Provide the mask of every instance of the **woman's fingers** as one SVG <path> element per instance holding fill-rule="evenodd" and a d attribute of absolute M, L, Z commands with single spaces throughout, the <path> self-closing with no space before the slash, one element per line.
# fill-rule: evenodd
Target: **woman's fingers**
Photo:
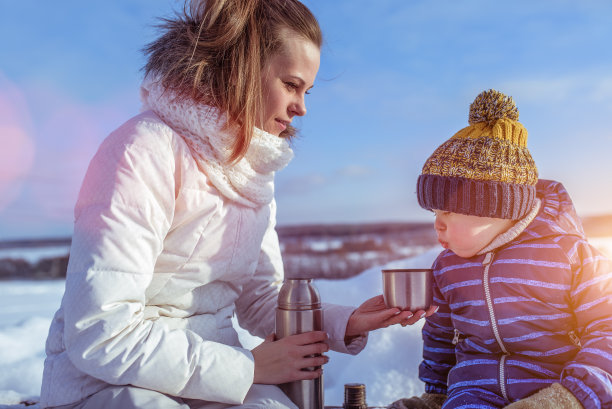
<path fill-rule="evenodd" d="M 256 359 L 256 374 L 263 376 L 257 378 L 272 383 L 281 383 L 286 381 L 315 378 L 321 374 L 321 366 L 328 362 L 329 358 L 321 354 L 330 350 L 326 342 L 328 338 L 326 333 L 321 330 L 288 336 L 270 343 L 271 337 L 266 337 L 265 341 L 252 351 Z"/>
<path fill-rule="evenodd" d="M 312 370 L 297 370 L 291 374 L 292 379 L 295 380 L 306 380 L 315 379 L 319 377 L 323 374 L 323 369 L 319 366 Z"/>
<path fill-rule="evenodd" d="M 411 325 L 415 324 L 417 322 L 422 318 L 428 317 L 436 313 L 439 307 L 437 306 L 430 306 L 427 311 L 421 310 L 416 311 L 411 317 L 408 317 L 402 320 L 401 323 L 402 326 Z"/>
<path fill-rule="evenodd" d="M 438 311 L 439 307 L 439 306 L 432 305 L 427 311 L 426 313 L 426 317 L 428 317 L 432 315 Z"/>
<path fill-rule="evenodd" d="M 326 332 L 320 331 L 313 331 L 289 336 L 282 339 L 281 341 L 295 345 L 305 345 L 319 343 L 323 343 L 327 341 L 328 337 Z"/>
<path fill-rule="evenodd" d="M 385 321 L 386 326 L 389 326 L 397 324 L 401 324 L 412 317 L 413 317 L 413 313 L 409 311 L 405 310 L 395 314 L 389 318 Z"/>
<path fill-rule="evenodd" d="M 301 346 L 296 352 L 301 356 L 320 355 L 328 351 L 329 351 L 329 346 L 325 343 L 317 343 L 311 344 Z"/>
<path fill-rule="evenodd" d="M 254 379 L 255 383 L 278 384 L 296 380 L 313 379 L 321 375 L 322 371 L 320 367 L 325 364 L 329 359 L 321 354 L 329 350 L 328 345 L 323 341 L 327 339 L 327 334 L 318 330 L 317 332 L 307 333 L 286 337 L 272 343 L 269 337 L 262 343 L 251 351 L 255 362 L 255 373 Z M 313 370 L 302 370 L 308 368 Z"/>
<path fill-rule="evenodd" d="M 425 317 L 426 313 L 422 310 L 418 310 L 405 318 L 401 323 L 402 326 L 411 325 L 415 324 L 417 322 L 421 319 Z"/>
<path fill-rule="evenodd" d="M 329 362 L 329 357 L 322 355 L 318 355 L 316 356 L 311 356 L 305 357 L 301 359 L 297 362 L 297 368 L 300 370 L 309 370 L 317 369 L 321 367 Z"/>
<path fill-rule="evenodd" d="M 322 366 L 329 362 L 329 357 L 322 355 L 312 356 L 305 357 L 295 361 L 295 367 L 292 376 L 297 380 L 315 379 L 321 376 L 323 372 Z"/>

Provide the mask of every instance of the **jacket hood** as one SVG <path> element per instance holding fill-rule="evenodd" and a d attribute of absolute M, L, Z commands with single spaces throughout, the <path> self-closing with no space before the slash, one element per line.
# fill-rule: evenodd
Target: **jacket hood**
<path fill-rule="evenodd" d="M 519 237 L 519 241 L 527 241 L 532 237 L 551 237 L 564 234 L 575 235 L 582 238 L 586 238 L 582 225 L 582 221 L 578 215 L 569 194 L 560 182 L 540 179 L 536 186 L 536 195 L 541 201 L 541 209 L 537 216 L 533 221 Z"/>

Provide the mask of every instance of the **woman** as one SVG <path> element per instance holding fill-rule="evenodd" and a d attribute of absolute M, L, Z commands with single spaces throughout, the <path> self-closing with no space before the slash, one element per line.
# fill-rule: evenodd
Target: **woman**
<path fill-rule="evenodd" d="M 50 328 L 41 397 L 43 407 L 88 408 L 158 408 L 295 407 L 275 384 L 320 376 L 321 371 L 300 370 L 328 362 L 323 353 L 330 348 L 355 354 L 364 347 L 367 331 L 397 323 L 414 323 L 409 313 L 385 308 L 379 295 L 357 308 L 325 305 L 325 330 L 274 340 L 274 310 L 283 270 L 275 224 L 274 173 L 284 167 L 293 155 L 287 140 L 293 135 L 292 118 L 306 114 L 304 96 L 313 85 L 318 69 L 322 39 L 318 23 L 308 9 L 296 0 L 211 0 L 191 2 L 180 17 L 164 22 L 163 35 L 146 49 L 149 58 L 141 91 L 144 110 L 110 135 L 103 143 L 90 164 L 75 209 L 75 224 L 64 298 Z M 251 351 L 242 347 L 230 320 L 234 312 L 241 326 L 266 340 Z"/>

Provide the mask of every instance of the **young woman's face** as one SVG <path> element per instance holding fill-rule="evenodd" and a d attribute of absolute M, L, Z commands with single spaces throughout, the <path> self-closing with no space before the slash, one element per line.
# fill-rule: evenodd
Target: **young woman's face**
<path fill-rule="evenodd" d="M 263 105 L 262 122 L 258 126 L 269 133 L 279 136 L 291 122 L 294 116 L 301 116 L 306 115 L 305 96 L 314 83 L 319 68 L 320 58 L 320 49 L 310 41 L 288 32 L 282 48 L 278 53 L 271 56 L 263 68 L 262 77 Z"/>
<path fill-rule="evenodd" d="M 514 224 L 511 220 L 495 218 L 481 217 L 461 214 L 438 210 L 434 210 L 435 218 L 434 226 L 437 234 L 438 240 L 443 247 L 451 250 L 460 257 L 468 258 L 475 255 L 492 241 L 495 237 L 509 229 Z"/>

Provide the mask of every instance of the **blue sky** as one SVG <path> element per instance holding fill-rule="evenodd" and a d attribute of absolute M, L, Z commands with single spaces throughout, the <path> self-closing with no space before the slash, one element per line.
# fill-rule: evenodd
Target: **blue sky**
<path fill-rule="evenodd" d="M 432 220 L 431 214 L 417 207 L 414 184 L 424 162 L 437 146 L 467 124 L 469 104 L 481 90 L 494 88 L 513 96 L 529 134 L 528 146 L 543 178 L 560 180 L 566 185 L 581 215 L 612 213 L 612 46 L 612 1 L 520 0 L 506 3 L 480 0 L 407 1 L 403 0 L 305 0 L 320 22 L 325 38 L 320 69 L 314 89 L 307 98 L 308 114 L 296 122 L 302 133 L 294 147 L 297 156 L 287 168 L 277 174 L 278 223 L 282 225 L 306 223 L 349 223 Z M 0 239 L 70 235 L 72 231 L 72 210 L 87 164 L 106 135 L 139 110 L 138 90 L 144 61 L 140 48 L 156 37 L 156 17 L 169 16 L 183 4 L 177 0 L 75 1 L 0 0 Z"/>

